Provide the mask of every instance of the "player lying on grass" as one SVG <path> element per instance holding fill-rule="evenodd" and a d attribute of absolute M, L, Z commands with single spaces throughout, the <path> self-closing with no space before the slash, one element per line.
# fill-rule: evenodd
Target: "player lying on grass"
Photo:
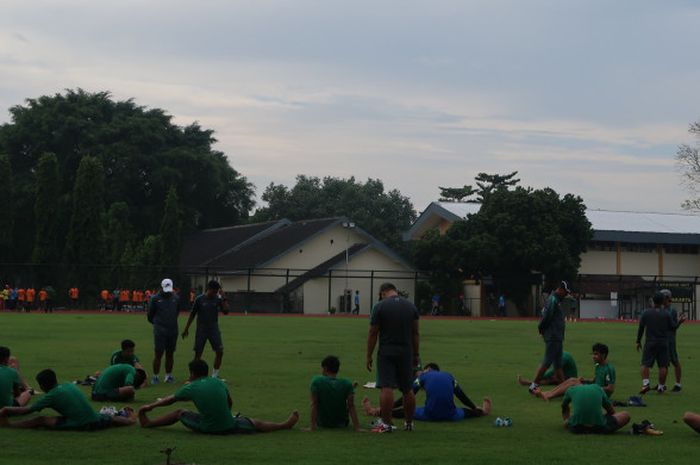
<path fill-rule="evenodd" d="M 584 384 L 570 387 L 566 392 L 562 404 L 562 415 L 565 427 L 575 434 L 610 434 L 625 426 L 631 419 L 627 412 L 616 413 L 609 398 L 600 386 L 596 384 Z M 571 410 L 571 404 L 573 408 L 573 414 Z M 605 409 L 606 415 L 602 414 Z"/>
<path fill-rule="evenodd" d="M 685 412 L 683 419 L 684 422 L 694 430 L 700 434 L 700 415 L 696 413 L 692 412 Z"/>
<path fill-rule="evenodd" d="M 562 358 L 562 369 L 564 376 L 563 381 L 557 378 L 554 368 L 550 366 L 545 372 L 540 380 L 539 385 L 557 385 L 568 379 L 577 377 L 578 376 L 576 363 L 573 357 L 569 352 L 563 351 Z M 518 375 L 517 380 L 520 385 L 527 386 L 531 385 L 532 381 L 526 379 L 519 375 Z"/>
<path fill-rule="evenodd" d="M 642 335 L 647 331 L 644 345 L 640 372 L 642 380 L 642 387 L 639 394 L 644 394 L 650 390 L 649 372 L 655 361 L 658 367 L 658 381 L 657 392 L 662 395 L 666 389 L 665 384 L 669 362 L 669 348 L 668 335 L 673 327 L 670 313 L 665 308 L 666 296 L 658 291 L 653 297 L 654 307 L 644 311 L 640 318 L 636 342 L 637 351 L 640 352 Z"/>
<path fill-rule="evenodd" d="M 31 398 L 32 392 L 15 367 L 18 367 L 17 360 L 10 355 L 10 349 L 6 347 L 0 347 L 0 407 L 23 406 L 27 404 Z M 10 365 L 12 359 L 14 359 L 14 367 Z"/>
<path fill-rule="evenodd" d="M 66 383 L 58 384 L 55 372 L 50 369 L 45 369 L 38 374 L 36 379 L 40 387 L 46 394 L 39 399 L 31 406 L 17 407 L 5 407 L 0 410 L 0 425 L 18 428 L 39 428 L 43 427 L 60 430 L 95 430 L 102 429 L 112 426 L 127 426 L 135 423 L 135 416 L 132 409 L 127 410 L 131 412 L 128 417 L 103 415 L 98 413 L 93 410 L 86 397 L 73 383 Z M 19 422 L 9 422 L 7 417 L 14 415 L 23 415 L 39 411 L 47 408 L 51 408 L 58 412 L 61 416 L 39 416 Z"/>
<path fill-rule="evenodd" d="M 351 381 L 337 377 L 341 363 L 337 357 L 330 355 L 321 361 L 322 374 L 314 377 L 311 382 L 310 389 L 311 395 L 310 431 L 314 431 L 318 428 L 344 428 L 348 426 L 351 420 L 355 431 L 361 431 L 354 402 L 354 388 Z"/>
<path fill-rule="evenodd" d="M 477 407 L 465 394 L 455 379 L 450 373 L 442 371 L 436 363 L 428 363 L 413 383 L 413 390 L 415 394 L 422 388 L 426 393 L 426 401 L 425 406 L 416 408 L 414 419 L 421 421 L 459 421 L 464 419 L 489 415 L 491 407 L 491 399 L 485 398 L 481 407 Z M 374 407 L 370 404 L 369 399 L 365 396 L 363 403 L 365 414 L 369 416 L 379 416 L 379 407 Z M 403 418 L 403 406 L 395 404 L 391 414 L 396 418 Z M 457 408 L 454 401 L 455 395 L 467 408 Z"/>
<path fill-rule="evenodd" d="M 293 428 L 299 418 L 298 410 L 293 411 L 285 422 L 279 423 L 268 422 L 231 414 L 232 401 L 227 387 L 221 380 L 208 376 L 209 368 L 206 362 L 200 359 L 189 362 L 190 383 L 182 387 L 174 394 L 150 404 L 145 405 L 139 409 L 138 415 L 141 426 L 147 428 L 171 425 L 180 422 L 188 428 L 196 432 L 212 434 L 241 434 L 257 432 L 267 432 Z M 192 401 L 196 406 L 198 413 L 183 409 L 178 409 L 152 420 L 147 417 L 147 413 L 155 408 L 174 404 L 179 401 Z"/>
<path fill-rule="evenodd" d="M 101 402 L 104 401 L 128 401 L 134 398 L 136 390 L 143 386 L 147 378 L 146 372 L 142 369 L 134 367 L 128 364 L 118 364 L 105 368 L 97 379 L 92 389 L 92 400 Z"/>
<path fill-rule="evenodd" d="M 605 344 L 597 343 L 592 346 L 592 358 L 595 365 L 594 379 L 588 380 L 583 378 L 571 377 L 550 391 L 544 392 L 539 389 L 535 390 L 536 395 L 546 401 L 556 397 L 562 396 L 570 387 L 582 384 L 596 384 L 600 386 L 609 398 L 611 398 L 615 388 L 616 376 L 615 368 L 607 360 L 609 349 Z"/>

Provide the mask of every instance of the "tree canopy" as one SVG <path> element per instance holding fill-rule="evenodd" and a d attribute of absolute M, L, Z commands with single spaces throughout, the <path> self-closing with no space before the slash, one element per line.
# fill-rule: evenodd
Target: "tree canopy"
<path fill-rule="evenodd" d="M 455 202 L 482 203 L 487 196 L 492 193 L 501 190 L 507 190 L 516 186 L 521 180 L 515 177 L 519 172 L 515 171 L 508 174 L 491 174 L 480 172 L 475 178 L 477 189 L 470 185 L 465 185 L 459 188 L 439 187 L 440 191 L 440 201 Z M 472 198 L 473 194 L 477 197 Z"/>
<path fill-rule="evenodd" d="M 409 199 L 396 190 L 385 191 L 382 181 L 375 179 L 369 179 L 363 183 L 352 177 L 345 179 L 330 177 L 321 178 L 298 175 L 294 186 L 290 188 L 284 185 L 271 183 L 265 190 L 261 197 L 268 205 L 256 211 L 252 221 L 266 221 L 287 218 L 293 221 L 307 219 L 340 216 L 347 216 L 368 232 L 391 247 L 400 249 L 404 246 L 401 235 L 403 231 L 408 229 L 417 216 Z"/>
<path fill-rule="evenodd" d="M 681 204 L 683 208 L 694 211 L 700 211 L 700 121 L 691 124 L 689 128 L 689 133 L 695 137 L 696 141 L 694 145 L 682 144 L 679 147 L 676 156 L 676 161 L 682 175 L 682 182 L 689 192 L 691 197 Z"/>

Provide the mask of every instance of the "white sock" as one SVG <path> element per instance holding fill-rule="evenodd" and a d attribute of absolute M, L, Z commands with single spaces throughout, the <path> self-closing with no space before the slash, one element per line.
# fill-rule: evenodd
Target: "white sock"
<path fill-rule="evenodd" d="M 529 387 L 530 390 L 536 389 L 538 386 L 539 385 L 534 382 L 532 382 Z"/>
<path fill-rule="evenodd" d="M 166 373 L 165 376 L 167 378 L 171 378 L 172 376 L 172 374 L 170 373 Z"/>
<path fill-rule="evenodd" d="M 212 373 L 212 377 L 218 377 L 219 373 L 219 370 L 217 369 L 213 369 Z"/>
<path fill-rule="evenodd" d="M 681 383 L 680 382 L 676 382 L 675 385 L 676 386 L 681 387 Z"/>
<path fill-rule="evenodd" d="M 665 385 L 661 384 L 659 384 L 657 388 L 659 390 L 663 390 L 665 389 Z"/>
<path fill-rule="evenodd" d="M 650 384 L 650 383 L 649 379 L 643 379 L 643 386 L 646 386 Z"/>

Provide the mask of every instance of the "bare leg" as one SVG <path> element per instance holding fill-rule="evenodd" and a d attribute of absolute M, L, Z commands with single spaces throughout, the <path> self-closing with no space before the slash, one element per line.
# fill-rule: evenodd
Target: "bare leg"
<path fill-rule="evenodd" d="M 128 417 L 118 416 L 112 416 L 112 426 L 120 427 L 121 426 L 129 426 L 135 424 L 137 418 L 135 413 L 133 409 L 126 407 L 125 409 L 128 413 Z"/>
<path fill-rule="evenodd" d="M 404 414 L 404 418 L 406 423 L 412 423 L 415 411 L 416 404 L 415 400 L 415 396 L 412 389 L 409 389 L 403 392 Z"/>
<path fill-rule="evenodd" d="M 679 361 L 678 361 L 674 363 L 675 379 L 677 384 L 681 384 L 681 380 L 682 370 L 681 365 Z"/>
<path fill-rule="evenodd" d="M 483 401 L 481 409 L 483 413 L 484 416 L 489 415 L 491 408 L 492 402 L 490 398 L 486 397 L 483 400 Z"/>
<path fill-rule="evenodd" d="M 55 425 L 59 417 L 51 416 L 40 416 L 34 418 L 14 423 L 8 422 L 6 426 L 14 428 L 32 428 L 51 427 Z"/>
<path fill-rule="evenodd" d="M 392 417 L 393 403 L 393 388 L 382 388 L 380 395 L 380 403 L 381 415 L 382 419 L 385 424 L 391 424 Z"/>
<path fill-rule="evenodd" d="M 525 386 L 529 386 L 531 383 L 531 381 L 524 378 L 520 375 L 517 375 L 517 381 L 520 385 Z"/>
<path fill-rule="evenodd" d="M 363 408 L 366 416 L 369 416 L 376 417 L 380 416 L 381 411 L 379 407 L 373 407 L 370 402 L 368 398 L 369 397 L 364 397 L 362 401 Z"/>
<path fill-rule="evenodd" d="M 183 409 L 179 409 L 174 411 L 157 418 L 150 420 L 147 416 L 145 410 L 140 410 L 138 414 L 139 424 L 144 428 L 156 427 L 165 426 L 171 425 L 177 423 L 180 419 L 183 413 L 188 410 Z"/>
<path fill-rule="evenodd" d="M 166 352 L 166 356 L 165 367 L 166 373 L 172 373 L 172 371 L 174 363 L 174 352 Z"/>
<path fill-rule="evenodd" d="M 661 385 L 665 385 L 668 371 L 668 367 L 661 367 L 660 366 L 658 376 L 659 374 L 659 384 Z"/>
<path fill-rule="evenodd" d="M 160 372 L 161 362 L 161 360 L 163 355 L 163 351 L 160 351 L 156 350 L 154 355 L 153 366 L 153 375 L 158 376 Z"/>
<path fill-rule="evenodd" d="M 565 381 L 566 379 L 562 368 L 560 367 L 555 369 L 554 374 L 554 378 L 555 384 L 559 384 Z"/>
<path fill-rule="evenodd" d="M 563 395 L 570 387 L 575 386 L 581 384 L 580 378 L 570 378 L 565 381 L 557 386 L 553 389 L 547 392 L 540 392 L 537 396 L 546 401 L 548 401 L 552 399 Z"/>
<path fill-rule="evenodd" d="M 546 367 L 542 365 L 540 365 L 536 373 L 533 382 L 534 383 L 539 385 L 545 372 L 548 367 Z"/>
<path fill-rule="evenodd" d="M 126 401 L 131 400 L 134 398 L 135 394 L 135 388 L 132 386 L 125 386 L 118 389 L 119 395 L 119 401 Z"/>
<path fill-rule="evenodd" d="M 27 405 L 30 401 L 32 396 L 30 392 L 28 391 L 23 391 L 20 395 L 15 398 L 16 402 L 17 402 L 18 406 L 23 406 Z"/>
<path fill-rule="evenodd" d="M 685 423 L 696 431 L 700 433 L 700 415 L 696 413 L 688 411 L 684 413 L 683 420 Z"/>
<path fill-rule="evenodd" d="M 298 422 L 299 418 L 299 412 L 296 410 L 294 410 L 285 422 L 280 423 L 268 422 L 260 420 L 255 419 L 251 419 L 251 421 L 255 427 L 258 432 L 269 432 L 281 430 L 290 429 Z"/>
<path fill-rule="evenodd" d="M 213 366 L 214 369 L 219 370 L 221 366 L 222 362 L 223 354 L 223 350 L 216 352 L 215 359 Z"/>
<path fill-rule="evenodd" d="M 618 430 L 626 425 L 630 420 L 630 416 L 628 412 L 624 411 L 623 412 L 619 412 L 612 415 L 615 417 L 618 427 L 615 429 Z"/>

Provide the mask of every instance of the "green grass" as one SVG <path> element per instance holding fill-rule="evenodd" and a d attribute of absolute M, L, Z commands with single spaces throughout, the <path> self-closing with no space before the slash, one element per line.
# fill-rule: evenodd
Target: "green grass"
<path fill-rule="evenodd" d="M 418 423 L 415 432 L 387 435 L 357 434 L 348 430 L 305 433 L 299 429 L 308 425 L 308 382 L 319 370 L 320 359 L 330 353 L 341 357 L 341 376 L 363 382 L 374 378 L 364 370 L 367 324 L 366 319 L 232 316 L 221 319 L 226 352 L 222 374 L 228 381 L 236 410 L 254 418 L 281 421 L 295 408 L 303 417 L 295 430 L 249 436 L 209 437 L 189 432 L 179 425 L 148 431 L 135 426 L 92 433 L 0 430 L 0 464 L 156 464 L 164 461 L 159 449 L 176 446 L 173 461 L 202 464 L 247 463 L 440 463 L 589 463 L 594 460 L 609 463 L 690 463 L 700 443 L 700 437 L 679 420 L 685 410 L 700 411 L 700 376 L 695 356 L 700 350 L 700 325 L 685 325 L 679 332 L 679 349 L 684 367 L 684 390 L 681 394 L 647 395 L 648 408 L 631 408 L 632 422 L 648 418 L 667 434 L 662 437 L 632 437 L 620 431 L 612 437 L 572 436 L 561 427 L 559 402 L 545 403 L 528 395 L 526 389 L 515 384 L 516 374 L 532 375 L 544 349 L 533 321 L 424 320 L 421 324 L 422 362 L 435 361 L 456 376 L 469 396 L 476 401 L 487 395 L 493 399 L 492 416 L 453 424 Z M 137 353 L 148 368 L 151 358 L 151 331 L 143 315 L 5 314 L 0 314 L 0 345 L 8 345 L 21 362 L 23 375 L 32 382 L 36 372 L 47 367 L 55 368 L 61 381 L 74 380 L 104 367 L 122 338 L 129 337 L 137 341 Z M 616 396 L 619 400 L 637 392 L 640 382 L 638 371 L 639 356 L 634 349 L 636 326 L 627 323 L 569 323 L 565 348 L 575 356 L 580 374 L 591 376 L 590 345 L 597 340 L 609 344 L 618 379 Z M 181 382 L 186 377 L 186 365 L 191 355 L 192 336 L 178 347 L 175 375 Z M 175 391 L 172 385 L 158 385 L 138 392 L 134 407 Z M 513 417 L 513 428 L 496 428 L 491 425 L 497 415 Z M 375 404 L 379 393 L 359 388 L 357 402 L 367 393 Z M 212 352 L 206 351 L 205 358 L 211 363 Z"/>

